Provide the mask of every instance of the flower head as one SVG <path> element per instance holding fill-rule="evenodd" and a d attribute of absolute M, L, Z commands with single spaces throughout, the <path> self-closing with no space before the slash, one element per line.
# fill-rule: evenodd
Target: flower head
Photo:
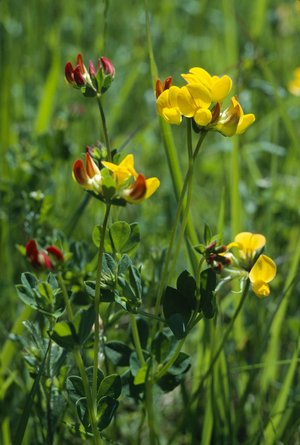
<path fill-rule="evenodd" d="M 232 86 L 232 81 L 230 77 L 226 75 L 221 77 L 215 76 L 211 76 L 204 68 L 194 67 L 186 74 L 182 74 L 182 77 L 186 80 L 187 85 L 181 88 L 178 97 L 178 103 L 180 111 L 183 115 L 194 119 L 197 125 L 202 126 L 208 125 L 212 119 L 212 113 L 210 108 L 213 103 L 222 103 L 229 93 Z"/>
<path fill-rule="evenodd" d="M 212 129 L 219 132 L 225 136 L 232 136 L 236 134 L 242 134 L 255 120 L 255 114 L 244 114 L 243 109 L 235 96 L 231 100 L 230 106 L 220 113 L 218 118 L 216 122 L 212 127 Z"/>
<path fill-rule="evenodd" d="M 222 112 L 221 110 L 223 102 L 228 96 L 232 87 L 232 80 L 228 75 L 218 76 L 209 74 L 205 69 L 198 67 L 192 67 L 188 73 L 182 74 L 183 79 L 186 81 L 186 85 L 180 88 L 176 86 L 172 86 L 172 78 L 167 78 L 163 84 L 159 79 L 156 83 L 156 95 L 157 99 L 156 104 L 158 113 L 169 123 L 179 125 L 183 116 L 193 120 L 193 128 L 198 133 L 201 129 L 218 131 L 225 136 L 230 136 L 243 133 L 254 121 L 256 117 L 252 114 L 244 114 L 243 110 L 236 97 L 232 97 L 230 106 Z"/>
<path fill-rule="evenodd" d="M 117 192 L 121 198 L 130 203 L 139 203 L 148 198 L 153 194 L 160 185 L 160 181 L 155 177 L 146 179 L 144 175 L 137 173 L 134 167 L 134 158 L 132 154 L 129 154 L 117 165 L 111 162 L 101 161 L 105 168 L 112 172 L 117 188 Z"/>
<path fill-rule="evenodd" d="M 248 271 L 248 275 L 254 292 L 258 297 L 265 297 L 269 295 L 270 291 L 268 283 L 274 279 L 276 275 L 276 265 L 272 259 L 262 253 L 266 243 L 266 240 L 264 236 L 260 234 L 256 234 L 248 232 L 242 232 L 235 237 L 234 242 L 229 244 L 227 247 L 228 249 L 237 248 L 237 260 L 242 268 Z"/>
<path fill-rule="evenodd" d="M 26 252 L 26 256 L 28 260 L 34 268 L 39 269 L 45 269 L 52 270 L 57 263 L 64 261 L 64 256 L 61 250 L 55 246 L 51 245 L 39 250 L 35 240 L 31 239 L 27 243 L 25 247 Z"/>
<path fill-rule="evenodd" d="M 70 61 L 65 66 L 65 77 L 68 83 L 75 88 L 80 89 L 85 96 L 92 97 L 105 92 L 109 87 L 113 79 L 114 79 L 115 71 L 113 64 L 107 57 L 100 57 L 98 60 L 97 67 L 96 70 L 91 59 L 89 62 L 89 68 L 87 69 L 83 62 L 82 55 L 78 53 L 75 68 Z"/>
<path fill-rule="evenodd" d="M 86 154 L 86 166 L 81 159 L 75 161 L 73 168 L 73 178 L 86 190 L 92 192 L 101 200 L 110 201 L 115 204 L 123 205 L 126 201 L 130 203 L 139 203 L 148 198 L 154 193 L 159 186 L 160 182 L 156 177 L 146 179 L 144 175 L 136 172 L 134 165 L 134 158 L 132 154 L 127 155 L 119 164 L 106 161 L 102 161 L 103 170 L 99 168 L 88 152 Z"/>

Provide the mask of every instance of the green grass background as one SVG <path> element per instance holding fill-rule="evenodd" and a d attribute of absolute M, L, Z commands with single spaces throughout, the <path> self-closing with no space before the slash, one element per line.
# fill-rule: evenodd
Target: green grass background
<path fill-rule="evenodd" d="M 229 242 L 238 231 L 261 232 L 267 237 L 267 253 L 277 262 L 278 274 L 268 299 L 260 300 L 251 295 L 235 328 L 226 351 L 216 365 L 198 410 L 191 409 L 190 416 L 172 444 L 233 444 L 237 443 L 300 444 L 299 336 L 300 182 L 299 167 L 300 99 L 291 95 L 287 89 L 293 71 L 299 64 L 300 12 L 299 1 L 154 0 L 149 2 L 150 29 L 154 54 L 160 78 L 172 75 L 175 84 L 184 84 L 179 75 L 193 66 L 202 66 L 212 74 L 229 74 L 234 81 L 233 93 L 237 95 L 245 111 L 255 113 L 257 122 L 242 136 L 228 139 L 216 134 L 207 136 L 203 153 L 197 162 L 191 216 L 199 239 L 205 222 L 215 231 L 223 227 L 224 241 Z M 74 160 L 90 145 L 101 139 L 97 108 L 64 82 L 64 65 L 69 60 L 74 62 L 79 51 L 86 61 L 105 55 L 112 60 L 116 69 L 116 78 L 104 101 L 112 146 L 118 148 L 131 138 L 124 151 L 135 153 L 137 169 L 160 178 L 162 186 L 154 197 L 142 205 L 121 210 L 120 217 L 141 223 L 142 235 L 141 258 L 165 241 L 175 214 L 175 202 L 163 142 L 156 115 L 148 52 L 144 2 L 115 0 L 80 2 L 3 0 L 0 4 L 0 152 L 0 241 L 1 299 L 0 342 L 8 349 L 9 336 L 23 307 L 17 299 L 14 287 L 27 264 L 16 248 L 17 243 L 24 245 L 29 237 L 67 230 L 71 215 L 82 200 L 82 191 L 72 179 L 71 170 Z M 193 368 L 190 379 L 195 388 L 213 346 L 222 336 L 222 325 L 232 313 L 238 296 L 231 294 L 220 302 L 221 319 L 216 327 L 202 324 L 188 347 L 193 354 Z M 101 219 L 102 207 L 89 204 L 84 217 L 79 220 L 72 237 L 90 242 L 92 228 Z M 12 361 L 0 392 L 3 408 L 5 403 L 13 409 L 18 400 L 9 389 L 20 386 L 14 384 L 22 358 L 11 352 Z M 178 401 L 178 408 L 166 407 L 163 444 L 171 437 L 183 405 Z M 182 174 L 186 167 L 185 131 L 181 126 L 172 130 Z M 39 204 L 32 191 L 46 195 L 40 220 L 34 221 L 33 207 Z M 123 443 L 133 443 L 130 430 L 123 422 Z M 2 424 L 2 444 L 7 445 L 8 419 Z M 187 267 L 187 258 L 183 252 L 177 268 Z M 1 369 L 7 372 L 7 364 L 2 356 Z"/>

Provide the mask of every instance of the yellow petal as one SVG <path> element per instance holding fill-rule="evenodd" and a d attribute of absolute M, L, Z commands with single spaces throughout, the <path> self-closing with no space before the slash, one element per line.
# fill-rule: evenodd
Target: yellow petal
<path fill-rule="evenodd" d="M 243 115 L 239 122 L 237 129 L 236 134 L 242 134 L 255 120 L 255 115 L 253 114 L 245 114 L 247 115 Z"/>
<path fill-rule="evenodd" d="M 208 88 L 206 88 L 206 86 L 201 83 L 195 83 L 193 84 L 188 84 L 186 87 L 198 107 L 205 107 L 205 108 L 209 107 L 212 101 L 210 92 Z"/>
<path fill-rule="evenodd" d="M 120 163 L 118 168 L 127 169 L 129 173 L 133 175 L 135 178 L 137 175 L 137 173 L 134 168 L 134 157 L 132 154 L 128 154 Z"/>
<path fill-rule="evenodd" d="M 194 116 L 194 119 L 196 123 L 200 126 L 204 126 L 208 125 L 211 121 L 212 117 L 211 111 L 209 109 L 203 108 L 199 108 L 196 112 Z"/>
<path fill-rule="evenodd" d="M 194 67 L 189 70 L 189 72 L 194 75 L 195 75 L 199 83 L 200 82 L 201 82 L 208 86 L 211 85 L 212 81 L 212 77 L 211 76 L 205 69 L 198 67 Z"/>
<path fill-rule="evenodd" d="M 162 115 L 168 123 L 178 125 L 180 124 L 182 120 L 182 116 L 180 111 L 178 107 L 174 108 L 165 108 L 163 111 Z"/>
<path fill-rule="evenodd" d="M 159 179 L 155 177 L 147 179 L 146 180 L 146 185 L 147 191 L 146 189 L 145 199 L 149 198 L 157 189 L 159 187 L 160 183 Z"/>
<path fill-rule="evenodd" d="M 270 293 L 270 289 L 268 284 L 262 281 L 257 281 L 259 282 L 252 283 L 252 289 L 253 291 L 257 296 L 261 298 L 264 297 L 268 297 Z"/>
<path fill-rule="evenodd" d="M 212 101 L 215 102 L 223 102 L 229 93 L 232 87 L 232 81 L 230 77 L 226 75 L 225 75 L 213 82 L 212 89 Z"/>
<path fill-rule="evenodd" d="M 240 249 L 250 254 L 251 252 L 254 254 L 256 250 L 260 249 L 265 246 L 266 240 L 264 236 L 260 234 L 258 234 L 247 232 L 244 232 L 237 234 L 234 241 L 239 244 Z"/>
<path fill-rule="evenodd" d="M 255 282 L 263 281 L 264 283 L 268 283 L 273 280 L 276 275 L 276 265 L 272 259 L 265 255 L 260 255 L 259 257 L 252 268 L 249 274 L 249 278 L 252 283 L 257 283 Z"/>
<path fill-rule="evenodd" d="M 170 90 L 165 90 L 169 92 L 169 106 L 172 107 L 177 107 L 177 101 L 178 93 L 180 92 L 180 88 L 176 86 L 172 86 L 168 89 Z"/>
<path fill-rule="evenodd" d="M 183 115 L 187 117 L 193 117 L 195 112 L 197 108 L 193 99 L 187 88 L 188 87 L 183 87 L 180 90 L 178 94 L 177 100 L 179 109 L 182 114 Z"/>
<path fill-rule="evenodd" d="M 159 96 L 156 102 L 157 110 L 159 114 L 162 114 L 162 110 L 167 107 L 169 107 L 169 90 L 164 90 Z"/>

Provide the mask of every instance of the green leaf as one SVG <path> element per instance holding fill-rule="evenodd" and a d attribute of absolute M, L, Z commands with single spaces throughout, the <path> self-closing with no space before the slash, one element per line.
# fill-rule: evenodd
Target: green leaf
<path fill-rule="evenodd" d="M 87 374 L 90 387 L 92 387 L 93 377 L 93 366 L 88 366 L 90 367 L 86 368 L 86 372 Z M 102 371 L 98 367 L 97 372 L 97 392 L 99 388 L 101 383 L 104 378 L 104 375 Z"/>
<path fill-rule="evenodd" d="M 163 391 L 167 392 L 171 391 L 183 381 L 185 373 L 188 371 L 191 365 L 190 361 L 190 357 L 184 353 L 180 353 L 172 367 L 168 371 L 158 382 L 158 384 Z"/>
<path fill-rule="evenodd" d="M 135 377 L 137 374 L 140 368 L 140 364 L 136 351 L 134 351 L 130 356 L 130 368 L 131 374 Z"/>
<path fill-rule="evenodd" d="M 188 320 L 185 320 L 184 316 L 179 313 L 175 313 L 177 314 L 173 314 L 166 320 L 168 325 L 176 338 L 177 339 L 179 340 L 185 337 L 187 333 L 187 330 Z"/>
<path fill-rule="evenodd" d="M 26 402 L 22 412 L 22 414 L 16 427 L 16 432 L 13 439 L 13 445 L 22 445 L 23 439 L 29 418 L 32 411 L 32 406 L 33 408 L 35 394 L 37 393 L 39 387 L 39 383 L 42 375 L 43 375 L 46 362 L 46 359 L 50 349 L 50 341 L 48 347 L 40 367 L 37 375 L 33 384 L 30 392 L 26 400 Z"/>
<path fill-rule="evenodd" d="M 137 373 L 134 378 L 134 385 L 139 385 L 144 384 L 146 379 L 148 366 L 144 366 L 142 367 L 141 367 Z"/>
<path fill-rule="evenodd" d="M 204 239 L 205 245 L 208 245 L 210 242 L 212 235 L 212 233 L 209 226 L 205 223 L 204 230 L 204 237 L 203 235 Z"/>
<path fill-rule="evenodd" d="M 190 356 L 185 353 L 181 352 L 180 352 L 175 362 L 172 366 L 173 367 L 169 368 L 168 372 L 173 375 L 177 375 L 182 374 L 187 372 L 191 365 L 191 363 Z"/>
<path fill-rule="evenodd" d="M 118 264 L 118 274 L 120 275 L 124 275 L 129 267 L 131 264 L 132 266 L 132 262 L 129 256 L 125 254 L 125 256 L 124 254 Z"/>
<path fill-rule="evenodd" d="M 178 343 L 174 336 L 169 329 L 165 329 L 162 331 L 157 333 L 153 341 L 151 346 L 151 350 L 155 357 L 158 363 L 162 363 L 163 361 L 167 360 L 174 351 Z"/>
<path fill-rule="evenodd" d="M 216 278 L 216 272 L 209 268 L 201 272 L 200 287 L 200 304 L 199 308 L 201 312 L 202 311 L 205 318 L 213 318 L 215 314 L 216 309 L 215 296 L 215 290 L 217 281 Z"/>
<path fill-rule="evenodd" d="M 37 285 L 39 281 L 35 275 L 29 272 L 25 272 L 21 274 L 21 281 L 24 286 L 30 289 L 35 288 Z"/>
<path fill-rule="evenodd" d="M 126 222 L 124 221 L 115 221 L 117 222 L 113 223 L 109 229 L 109 233 L 112 245 L 114 250 L 119 253 L 123 253 L 122 249 L 129 239 L 131 231 L 130 225 Z"/>
<path fill-rule="evenodd" d="M 177 280 L 176 286 L 178 291 L 182 293 L 184 295 L 190 295 L 194 297 L 195 297 L 196 287 L 196 282 L 192 275 L 186 270 L 184 270 L 179 276 Z"/>
<path fill-rule="evenodd" d="M 24 285 L 20 284 L 15 286 L 19 297 L 23 302 L 31 307 L 31 308 L 36 309 L 37 309 L 37 303 L 36 305 L 35 295 L 33 291 L 28 287 Z"/>
<path fill-rule="evenodd" d="M 125 277 L 123 276 L 118 276 L 118 283 L 121 289 L 121 295 L 115 296 L 115 301 L 121 305 L 125 310 L 132 312 L 136 312 L 141 303 L 142 290 L 142 286 L 140 274 L 139 270 L 134 266 L 130 265 L 128 269 L 128 273 Z"/>
<path fill-rule="evenodd" d="M 187 331 L 187 326 L 192 314 L 193 309 L 195 305 L 195 297 L 194 292 L 185 294 L 181 293 L 179 290 L 168 286 L 165 292 L 163 302 L 163 310 L 166 321 L 168 325 L 174 334 L 177 339 L 182 339 L 186 335 Z M 190 279 L 185 274 L 181 281 L 179 279 L 180 287 L 183 283 L 185 279 L 188 282 L 190 287 L 192 287 Z"/>
<path fill-rule="evenodd" d="M 51 307 L 53 304 L 54 299 L 53 292 L 53 291 L 49 283 L 48 283 L 44 281 L 38 284 L 36 288 L 40 295 L 44 301 L 46 303 Z"/>
<path fill-rule="evenodd" d="M 124 343 L 120 341 L 110 341 L 105 343 L 104 350 L 105 348 L 105 353 L 109 359 L 114 365 L 119 366 L 129 366 L 129 359 L 132 352 L 131 348 Z"/>
<path fill-rule="evenodd" d="M 118 406 L 118 402 L 113 398 L 109 396 L 104 396 L 99 400 L 97 408 L 98 427 L 101 430 L 105 429 L 110 423 L 115 412 Z"/>
<path fill-rule="evenodd" d="M 95 311 L 93 306 L 92 305 L 89 309 L 80 311 L 80 318 L 81 316 L 78 333 L 79 342 L 82 346 L 88 338 L 91 332 L 93 326 L 95 322 Z"/>
<path fill-rule="evenodd" d="M 139 224 L 137 223 L 131 223 L 130 226 L 130 234 L 129 238 L 126 243 L 123 247 L 122 249 L 122 253 L 133 254 L 138 246 L 140 242 L 140 233 Z"/>
<path fill-rule="evenodd" d="M 109 396 L 116 399 L 120 396 L 122 388 L 121 377 L 117 374 L 111 374 L 103 379 L 100 385 L 97 396 L 97 400 L 104 396 Z"/>
<path fill-rule="evenodd" d="M 114 302 L 114 297 L 115 293 L 114 290 L 108 289 L 110 288 L 101 287 L 101 302 L 107 303 Z M 91 299 L 94 300 L 95 296 L 95 281 L 91 281 L 89 280 L 84 282 L 86 292 Z"/>
<path fill-rule="evenodd" d="M 49 332 L 50 337 L 60 346 L 68 350 L 70 350 L 74 348 L 74 347 L 78 345 L 78 338 L 75 331 L 74 327 L 71 323 L 64 321 L 56 323 L 53 330 Z"/>
<path fill-rule="evenodd" d="M 92 238 L 93 242 L 98 249 L 100 245 L 100 239 L 102 227 L 98 225 L 94 227 L 92 233 Z M 111 243 L 111 242 L 108 231 L 106 231 L 105 236 L 104 244 L 104 248 L 105 252 L 109 253 L 113 253 L 113 249 Z"/>
<path fill-rule="evenodd" d="M 81 377 L 75 375 L 73 376 L 69 376 L 67 379 L 66 388 L 71 399 L 74 403 L 79 399 L 86 396 L 85 395 L 85 394 L 83 385 Z"/>

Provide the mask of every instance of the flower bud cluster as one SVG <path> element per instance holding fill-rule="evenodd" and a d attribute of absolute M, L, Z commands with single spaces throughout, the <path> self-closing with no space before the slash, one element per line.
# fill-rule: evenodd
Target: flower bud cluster
<path fill-rule="evenodd" d="M 115 76 L 115 69 L 111 61 L 105 57 L 99 57 L 96 69 L 91 59 L 89 62 L 89 68 L 87 69 L 83 62 L 82 55 L 78 53 L 77 58 L 77 62 L 74 68 L 71 62 L 69 62 L 65 65 L 65 77 L 68 83 L 75 88 L 80 89 L 85 96 L 92 97 L 103 94 L 110 86 Z"/>
<path fill-rule="evenodd" d="M 223 268 L 231 264 L 231 259 L 223 254 L 228 251 L 227 246 L 223 245 L 219 246 L 217 245 L 217 241 L 214 241 L 209 244 L 205 246 L 206 245 L 200 245 L 196 247 L 196 250 L 202 254 L 205 259 L 207 264 L 215 271 L 219 274 L 223 269 Z"/>

